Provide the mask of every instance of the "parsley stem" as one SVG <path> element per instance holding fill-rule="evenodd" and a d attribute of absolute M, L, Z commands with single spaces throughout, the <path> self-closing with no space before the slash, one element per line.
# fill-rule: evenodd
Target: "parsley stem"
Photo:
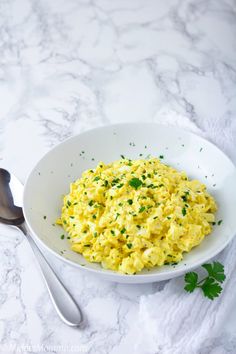
<path fill-rule="evenodd" d="M 201 285 L 200 284 L 204 282 L 208 277 L 206 277 L 204 278 L 197 283 L 197 287 L 201 287 Z"/>

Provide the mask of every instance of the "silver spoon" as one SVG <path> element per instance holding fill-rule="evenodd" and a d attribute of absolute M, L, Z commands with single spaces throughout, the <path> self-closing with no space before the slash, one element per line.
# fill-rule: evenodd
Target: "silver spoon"
<path fill-rule="evenodd" d="M 72 297 L 59 279 L 46 260 L 31 236 L 26 226 L 23 213 L 21 206 L 22 205 L 23 187 L 17 178 L 6 170 L 0 168 L 0 222 L 4 224 L 15 226 L 23 232 L 27 239 L 39 263 L 48 290 L 52 301 L 60 318 L 69 326 L 78 326 L 82 321 L 82 316 L 79 308 Z"/>

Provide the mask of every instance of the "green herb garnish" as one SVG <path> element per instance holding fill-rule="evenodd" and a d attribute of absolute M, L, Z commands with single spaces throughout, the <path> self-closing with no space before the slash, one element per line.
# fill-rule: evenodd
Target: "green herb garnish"
<path fill-rule="evenodd" d="M 62 239 L 64 239 L 65 238 L 64 234 L 59 237 Z"/>
<path fill-rule="evenodd" d="M 90 206 L 91 206 L 95 203 L 94 202 L 93 200 L 89 200 L 91 201 L 87 204 Z"/>
<path fill-rule="evenodd" d="M 145 206 L 141 206 L 143 207 L 140 207 L 139 212 L 140 213 L 144 211 L 145 210 Z"/>
<path fill-rule="evenodd" d="M 115 178 L 117 179 L 113 179 L 112 183 L 111 181 L 112 186 L 113 186 L 119 182 L 120 181 L 119 178 Z"/>
<path fill-rule="evenodd" d="M 142 181 L 137 178 L 133 178 L 129 181 L 129 185 L 137 190 L 142 184 Z"/>
<path fill-rule="evenodd" d="M 132 199 L 128 199 L 127 201 L 129 205 L 132 205 L 133 204 L 133 200 Z"/>
<path fill-rule="evenodd" d="M 124 228 L 120 231 L 122 235 L 123 234 L 126 232 L 126 229 Z"/>
<path fill-rule="evenodd" d="M 224 220 L 220 220 L 216 223 L 219 225 L 221 225 L 221 224 L 223 221 Z"/>
<path fill-rule="evenodd" d="M 184 288 L 187 292 L 193 292 L 196 288 L 200 288 L 203 292 L 204 296 L 205 296 L 212 300 L 220 295 L 222 288 L 220 284 L 225 280 L 224 267 L 221 263 L 217 262 L 213 262 L 212 264 L 205 264 L 201 266 L 207 271 L 208 275 L 206 277 L 199 281 L 198 278 L 198 274 L 195 272 L 191 272 L 186 274 L 185 276 L 185 280 L 186 284 Z"/>
<path fill-rule="evenodd" d="M 97 176 L 94 178 L 94 181 L 98 181 L 100 178 L 101 177 Z"/>
<path fill-rule="evenodd" d="M 132 243 L 128 243 L 126 244 L 129 249 L 133 248 L 132 247 Z"/>
<path fill-rule="evenodd" d="M 159 158 L 162 159 L 165 157 L 162 155 L 160 155 Z"/>
<path fill-rule="evenodd" d="M 184 208 L 186 207 L 182 208 L 182 215 L 185 216 L 186 214 L 186 208 Z"/>

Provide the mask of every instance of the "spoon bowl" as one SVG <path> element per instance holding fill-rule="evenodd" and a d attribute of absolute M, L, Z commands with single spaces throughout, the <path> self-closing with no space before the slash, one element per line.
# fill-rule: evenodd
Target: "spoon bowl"
<path fill-rule="evenodd" d="M 22 185 L 16 177 L 8 172 L 7 170 L 0 168 L 0 186 L 3 188 L 0 188 L 0 222 L 5 224 L 17 226 L 22 224 L 24 222 L 24 218 L 23 211 L 21 207 L 22 203 L 23 187 Z"/>

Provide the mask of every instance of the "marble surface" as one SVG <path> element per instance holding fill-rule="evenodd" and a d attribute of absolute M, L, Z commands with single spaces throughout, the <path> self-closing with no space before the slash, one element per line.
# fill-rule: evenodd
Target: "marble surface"
<path fill-rule="evenodd" d="M 236 162 L 236 100 L 235 95 L 236 73 L 236 4 L 234 0 L 131 0 L 50 0 L 0 0 L 0 158 L 1 166 L 8 168 L 24 182 L 27 175 L 38 159 L 54 145 L 75 134 L 100 125 L 128 121 L 150 121 L 182 126 L 208 138 L 220 147 Z M 40 353 L 57 353 L 80 352 L 102 354 L 145 353 L 145 349 L 137 339 L 145 335 L 140 324 L 140 297 L 167 290 L 167 294 L 175 291 L 176 279 L 169 282 L 130 286 L 101 281 L 86 273 L 80 273 L 57 260 L 51 259 L 53 265 L 82 308 L 86 319 L 86 325 L 81 329 L 69 328 L 60 321 L 53 308 L 31 251 L 24 237 L 16 230 L 0 225 L 0 351 L 5 353 L 18 351 Z M 228 312 L 226 326 L 219 328 L 214 341 L 203 342 L 201 348 L 192 354 L 206 354 L 236 353 L 236 299 Z M 153 353 L 160 354 L 165 352 L 158 347 Z M 228 247 L 236 247 L 235 242 Z"/>

